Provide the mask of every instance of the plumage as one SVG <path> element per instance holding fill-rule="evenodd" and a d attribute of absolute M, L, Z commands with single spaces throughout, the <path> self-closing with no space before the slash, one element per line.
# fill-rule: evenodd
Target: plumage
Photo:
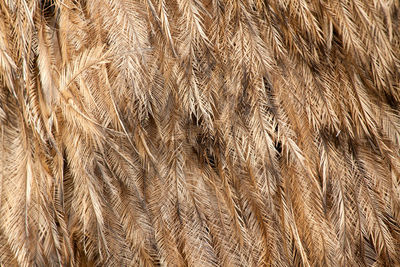
<path fill-rule="evenodd" d="M 0 2 L 0 266 L 400 266 L 400 29 L 400 2 L 384 0 L 292 0 L 233 0 L 120 0 L 5 0 Z"/>

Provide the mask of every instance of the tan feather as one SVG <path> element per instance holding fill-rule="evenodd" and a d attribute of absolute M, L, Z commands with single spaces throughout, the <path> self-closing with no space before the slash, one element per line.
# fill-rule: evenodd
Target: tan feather
<path fill-rule="evenodd" d="M 6 0 L 0 2 L 0 266 L 342 266 L 400 266 L 400 102 L 399 83 L 400 5 L 398 1 L 328 0 L 311 1 L 211 0 L 92 0 Z"/>

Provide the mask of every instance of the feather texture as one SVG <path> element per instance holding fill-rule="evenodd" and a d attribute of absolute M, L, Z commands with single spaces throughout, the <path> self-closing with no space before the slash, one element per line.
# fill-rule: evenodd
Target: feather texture
<path fill-rule="evenodd" d="M 270 0 L 229 1 L 213 0 L 76 0 L 6 0 L 0 2 L 0 266 L 348 266 L 400 266 L 400 60 L 400 7 L 398 1 L 368 0 Z"/>

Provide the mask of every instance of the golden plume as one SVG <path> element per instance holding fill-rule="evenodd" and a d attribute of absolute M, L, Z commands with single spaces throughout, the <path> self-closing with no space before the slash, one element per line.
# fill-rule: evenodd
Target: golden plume
<path fill-rule="evenodd" d="M 392 0 L 18 0 L 1 0 L 0 5 L 0 266 L 400 266 L 400 2 Z"/>

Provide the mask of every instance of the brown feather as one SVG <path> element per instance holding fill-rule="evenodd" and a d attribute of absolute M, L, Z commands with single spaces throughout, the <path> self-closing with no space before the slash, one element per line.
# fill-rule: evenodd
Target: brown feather
<path fill-rule="evenodd" d="M 400 266 L 400 48 L 400 5 L 398 1 L 328 0 L 309 1 L 303 0 L 231 0 L 92 0 L 0 0 L 0 266 L 342 266 Z"/>

